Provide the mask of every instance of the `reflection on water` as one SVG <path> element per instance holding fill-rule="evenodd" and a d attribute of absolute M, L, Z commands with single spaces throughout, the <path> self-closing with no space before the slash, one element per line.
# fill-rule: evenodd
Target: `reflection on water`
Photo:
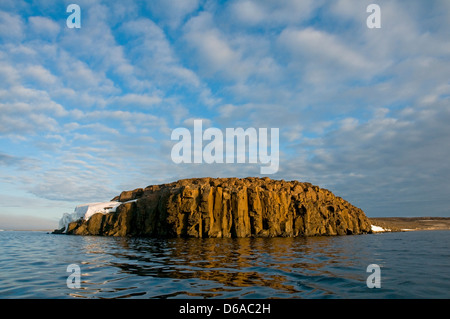
<path fill-rule="evenodd" d="M 197 239 L 167 239 L 88 237 L 54 235 L 38 233 L 1 232 L 0 263 L 1 277 L 0 298 L 190 298 L 431 298 L 448 298 L 450 285 L 448 241 L 450 232 L 425 232 L 331 237 L 293 238 Z M 366 285 L 366 267 L 374 262 L 382 268 L 382 289 L 369 289 Z M 69 289 L 66 285 L 67 274 L 66 267 L 70 264 L 78 264 L 81 269 L 81 289 Z M 428 275 L 434 271 L 435 277 Z"/>
<path fill-rule="evenodd" d="M 96 237 L 87 237 L 82 249 L 88 254 L 97 254 L 103 258 L 108 256 L 103 267 L 113 267 L 117 269 L 113 279 L 117 284 L 122 280 L 139 277 L 142 282 L 134 287 L 123 287 L 122 290 L 137 290 L 144 285 L 156 284 L 155 294 L 148 292 L 138 292 L 133 296 L 142 295 L 155 298 L 184 297 L 227 297 L 236 296 L 289 298 L 294 296 L 321 295 L 333 294 L 332 290 L 328 291 L 324 288 L 327 282 L 335 287 L 344 286 L 365 288 L 365 268 L 358 268 L 353 257 L 356 252 L 350 247 L 352 242 L 330 245 L 330 237 L 294 238 L 190 239 L 109 238 L 105 242 Z M 92 284 L 89 278 L 84 278 L 83 285 L 88 286 Z M 79 291 L 81 297 L 84 292 L 91 296 L 92 290 Z M 174 285 L 185 288 L 171 292 Z M 166 283 L 167 290 L 162 284 L 158 286 L 157 281 Z M 95 260 L 92 265 L 98 265 L 99 260 Z M 88 271 L 85 276 L 92 276 Z M 361 261 L 361 254 L 357 260 Z M 338 275 L 345 272 L 345 276 Z"/>

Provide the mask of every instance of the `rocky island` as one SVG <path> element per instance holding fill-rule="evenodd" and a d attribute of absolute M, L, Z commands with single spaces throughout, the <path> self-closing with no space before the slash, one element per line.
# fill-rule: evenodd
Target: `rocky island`
<path fill-rule="evenodd" d="M 180 180 L 172 183 L 150 186 L 129 191 L 124 191 L 107 203 L 103 210 L 99 212 L 94 211 L 76 220 L 69 222 L 62 228 L 53 232 L 77 235 L 127 236 L 168 237 L 196 237 L 201 238 L 214 237 L 283 237 L 362 234 L 371 232 L 371 223 L 363 211 L 326 189 L 320 188 L 309 183 L 248 177 L 250 178 L 197 178 Z M 84 212 L 89 211 L 88 204 Z"/>

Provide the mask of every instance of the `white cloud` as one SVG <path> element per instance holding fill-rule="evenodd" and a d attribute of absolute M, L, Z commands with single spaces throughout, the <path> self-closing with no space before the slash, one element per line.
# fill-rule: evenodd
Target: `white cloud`
<path fill-rule="evenodd" d="M 0 90 L 0 123 L 1 121 L 0 132 L 7 134 L 12 133 L 21 135 L 47 131 L 56 131 L 60 128 L 58 122 L 55 118 L 66 116 L 68 114 L 63 106 L 53 101 L 46 91 L 31 89 L 20 86 L 15 86 L 5 90 Z"/>
<path fill-rule="evenodd" d="M 311 70 L 310 75 L 317 74 L 322 74 L 326 77 L 330 77 L 331 73 L 339 73 L 335 75 L 341 76 L 344 73 L 354 75 L 357 71 L 362 77 L 369 70 L 374 68 L 370 60 L 367 60 L 364 55 L 353 50 L 346 44 L 341 42 L 337 36 L 318 30 L 310 28 L 304 29 L 286 29 L 280 34 L 279 43 L 291 53 L 293 54 L 293 60 L 305 69 Z"/>
<path fill-rule="evenodd" d="M 203 131 L 206 128 L 211 127 L 211 120 L 206 118 L 188 118 L 183 121 L 183 125 L 188 127 L 189 130 L 193 129 L 195 120 L 201 120 L 202 122 Z"/>
<path fill-rule="evenodd" d="M 56 200 L 78 202 L 83 203 L 85 202 L 96 201 L 100 198 L 112 198 L 116 192 L 112 186 L 114 182 L 112 177 L 108 176 L 107 172 L 99 173 L 100 172 L 93 173 L 89 170 L 85 169 L 81 166 L 62 165 L 60 168 L 53 170 L 47 170 L 44 175 L 39 176 L 39 180 L 33 181 L 36 183 L 29 185 L 29 191 L 33 194 L 39 197 L 51 200 Z"/>
<path fill-rule="evenodd" d="M 261 23 L 262 22 L 266 22 L 267 17 L 269 16 L 265 9 L 257 3 L 253 1 L 240 1 L 238 2 L 234 2 L 231 6 L 233 12 L 237 18 L 241 21 L 252 25 Z"/>
<path fill-rule="evenodd" d="M 19 76 L 16 69 L 10 65 L 6 64 L 8 63 L 2 62 L 0 60 L 0 80 L 2 84 L 3 87 L 6 87 L 15 83 L 19 80 Z"/>
<path fill-rule="evenodd" d="M 186 45 L 187 49 L 188 60 L 192 63 L 202 76 L 209 78 L 218 78 L 227 82 L 244 84 L 250 77 L 259 81 L 277 78 L 277 72 L 279 72 L 279 68 L 275 60 L 271 55 L 270 40 L 261 35 L 228 34 L 222 30 L 215 24 L 214 17 L 210 12 L 203 12 L 188 21 L 184 28 L 183 41 Z"/>
<path fill-rule="evenodd" d="M 224 118 L 230 118 L 237 110 L 238 112 L 238 107 L 234 105 L 230 104 L 228 104 L 220 106 L 219 111 L 221 117 Z"/>
<path fill-rule="evenodd" d="M 114 97 L 111 101 L 112 103 L 116 103 L 123 106 L 135 107 L 150 107 L 154 105 L 154 104 L 158 104 L 161 103 L 162 99 L 160 97 L 156 96 L 151 96 L 143 94 L 135 94 L 132 93 L 121 96 Z"/>
<path fill-rule="evenodd" d="M 211 76 L 218 72 L 223 72 L 229 76 L 234 77 L 242 71 L 236 69 L 236 64 L 240 61 L 239 53 L 233 50 L 225 37 L 214 25 L 213 15 L 203 11 L 201 14 L 189 20 L 185 27 L 185 31 L 184 38 L 189 47 L 194 51 L 195 62 L 201 71 L 208 76 Z"/>
<path fill-rule="evenodd" d="M 87 121 L 92 124 L 70 124 L 70 128 L 75 130 L 89 128 L 94 130 L 97 134 L 104 133 L 123 136 L 127 136 L 127 134 L 142 134 L 146 135 L 150 134 L 155 134 L 158 132 L 168 132 L 167 119 L 150 114 L 142 112 L 117 110 L 113 111 L 109 110 L 103 110 L 87 111 L 75 110 L 70 113 L 80 122 L 85 122 Z M 96 138 L 86 134 L 85 138 L 95 139 Z M 126 140 L 122 142 L 125 144 L 130 142 Z M 135 138 L 132 142 L 136 142 Z"/>
<path fill-rule="evenodd" d="M 230 6 L 232 16 L 237 18 L 238 21 L 244 24 L 256 25 L 264 27 L 269 26 L 276 26 L 290 24 L 297 24 L 301 23 L 309 17 L 315 8 L 319 7 L 322 3 L 322 1 L 311 1 L 313 0 L 298 1 L 292 0 L 282 1 L 260 0 L 256 1 L 252 0 L 246 0 L 244 1 L 233 1 Z"/>
<path fill-rule="evenodd" d="M 317 142 L 310 159 L 304 158 L 301 164 L 297 163 L 298 169 L 292 172 L 297 175 L 328 187 L 342 193 L 351 201 L 360 201 L 365 203 L 366 212 L 372 216 L 383 215 L 406 214 L 413 216 L 422 215 L 421 206 L 413 207 L 407 206 L 409 211 L 396 211 L 399 206 L 383 207 L 384 211 L 376 211 L 377 202 L 381 200 L 404 203 L 425 200 L 430 197 L 442 202 L 450 189 L 445 181 L 450 168 L 446 159 L 450 155 L 447 149 L 437 146 L 444 145 L 450 134 L 450 130 L 441 124 L 449 119 L 450 112 L 440 107 L 449 101 L 441 101 L 424 110 L 414 106 L 415 111 L 390 115 L 385 108 L 374 113 L 370 120 L 363 122 L 350 118 L 342 120 L 340 126 L 326 134 L 309 142 Z M 307 144 L 305 139 L 297 152 L 307 151 Z M 285 169 L 293 169 L 294 159 L 285 163 Z M 443 210 L 436 210 L 434 214 L 442 214 Z"/>
<path fill-rule="evenodd" d="M 196 88 L 200 86 L 200 81 L 196 74 L 182 65 L 174 51 L 163 30 L 150 19 L 142 18 L 136 20 L 127 22 L 123 24 L 120 30 L 129 40 L 130 44 L 127 49 L 128 56 L 133 59 L 137 76 L 147 79 L 157 86 L 172 86 L 175 79 L 182 85 L 192 86 Z"/>
<path fill-rule="evenodd" d="M 0 11 L 0 38 L 6 40 L 15 42 L 19 41 L 23 38 L 24 34 L 23 26 L 24 24 L 22 19 L 20 16 L 12 14 L 2 11 Z"/>
<path fill-rule="evenodd" d="M 302 125 L 296 125 L 284 131 L 282 136 L 286 138 L 288 142 L 290 142 L 299 141 L 302 137 L 302 132 L 304 129 Z"/>
<path fill-rule="evenodd" d="M 347 118 L 340 121 L 340 128 L 344 131 L 354 130 L 358 125 L 359 123 L 358 119 L 352 118 Z"/>
<path fill-rule="evenodd" d="M 52 20 L 48 18 L 40 16 L 34 16 L 28 18 L 29 24 L 29 28 L 30 28 L 29 32 L 35 33 L 37 36 L 45 38 L 49 38 L 54 39 L 59 33 L 61 28 L 59 24 Z"/>
<path fill-rule="evenodd" d="M 63 116 L 67 115 L 67 112 L 63 106 L 53 101 L 46 91 L 27 88 L 20 86 L 15 86 L 5 90 L 0 90 L 0 101 L 4 101 L 15 104 L 14 107 L 9 108 L 9 111 L 13 113 L 20 112 L 27 114 L 27 113 L 38 112 L 50 112 L 56 116 Z"/>
<path fill-rule="evenodd" d="M 166 25 L 173 29 L 178 27 L 182 24 L 185 17 L 191 13 L 199 7 L 200 1 L 198 0 L 156 0 L 154 1 L 149 1 L 147 4 L 152 13 L 157 15 L 162 21 Z"/>
<path fill-rule="evenodd" d="M 191 126 L 194 119 L 201 118 L 205 127 L 280 127 L 280 171 L 275 177 L 306 180 L 332 189 L 372 208 L 380 198 L 388 203 L 406 202 L 431 196 L 442 199 L 448 192 L 448 149 L 446 145 L 450 135 L 448 123 L 450 32 L 448 27 L 449 7 L 446 1 L 436 1 L 433 5 L 411 0 L 407 6 L 397 1 L 382 2 L 382 29 L 372 30 L 365 27 L 366 3 L 350 1 L 233 1 L 225 2 L 172 0 L 147 2 L 81 2 L 83 12 L 82 29 L 74 30 L 65 27 L 64 19 L 52 20 L 27 4 L 2 3 L 0 15 L 0 146 L 9 151 L 0 155 L 0 164 L 9 166 L 2 172 L 1 183 L 12 182 L 43 198 L 108 198 L 124 188 L 185 177 L 258 175 L 260 168 L 249 165 L 176 165 L 170 161 L 170 133 L 173 126 Z M 26 149 L 40 163 L 22 174 L 14 163 Z M 55 11 L 50 2 L 40 2 L 53 18 Z"/>
<path fill-rule="evenodd" d="M 63 57 L 63 61 L 60 61 L 59 67 L 62 74 L 66 74 L 65 81 L 67 86 L 75 90 L 88 90 L 106 93 L 117 92 L 112 81 L 105 76 L 102 72 L 98 72 L 89 67 L 85 62 L 78 60 L 74 60 L 68 56 L 67 57 Z"/>
<path fill-rule="evenodd" d="M 228 44 L 225 40 L 220 38 L 220 34 L 215 30 L 209 30 L 205 31 L 202 31 L 198 33 L 190 34 L 187 39 L 194 45 L 196 46 L 197 50 L 202 56 L 203 60 L 206 64 L 208 68 L 212 68 L 213 73 L 215 71 L 223 70 L 231 64 L 236 63 L 239 58 L 238 54 L 232 50 Z M 231 70 L 230 73 L 234 73 Z"/>
<path fill-rule="evenodd" d="M 49 85 L 53 84 L 57 82 L 57 77 L 52 74 L 49 70 L 40 65 L 32 65 L 25 68 L 22 73 L 22 77 L 27 80 L 31 79 L 35 80 L 41 84 L 45 85 Z"/>

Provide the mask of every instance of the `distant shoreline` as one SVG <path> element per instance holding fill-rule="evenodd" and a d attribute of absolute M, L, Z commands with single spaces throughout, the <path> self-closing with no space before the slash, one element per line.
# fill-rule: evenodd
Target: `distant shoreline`
<path fill-rule="evenodd" d="M 19 231 L 36 232 L 51 232 L 54 230 L 50 229 L 0 229 L 0 231 L 17 231 L 21 232 Z"/>
<path fill-rule="evenodd" d="M 369 219 L 373 225 L 384 228 L 386 230 L 398 232 L 399 231 L 408 231 L 431 230 L 450 230 L 450 217 L 374 217 L 370 218 Z"/>

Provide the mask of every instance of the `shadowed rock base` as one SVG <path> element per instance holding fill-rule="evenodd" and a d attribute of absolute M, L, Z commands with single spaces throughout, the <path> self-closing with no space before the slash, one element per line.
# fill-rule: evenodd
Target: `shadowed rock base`
<path fill-rule="evenodd" d="M 197 179 L 187 179 L 168 184 L 148 186 L 144 189 L 123 192 L 113 200 L 124 202 L 136 199 L 136 201 L 125 203 L 119 206 L 115 213 L 93 215 L 88 221 L 82 220 L 69 224 L 66 234 L 85 235 L 128 236 L 171 237 L 271 237 L 281 236 L 285 237 L 327 235 L 342 235 L 371 233 L 371 224 L 363 211 L 327 190 L 310 184 L 296 181 L 272 180 L 268 178 L 199 178 Z"/>

